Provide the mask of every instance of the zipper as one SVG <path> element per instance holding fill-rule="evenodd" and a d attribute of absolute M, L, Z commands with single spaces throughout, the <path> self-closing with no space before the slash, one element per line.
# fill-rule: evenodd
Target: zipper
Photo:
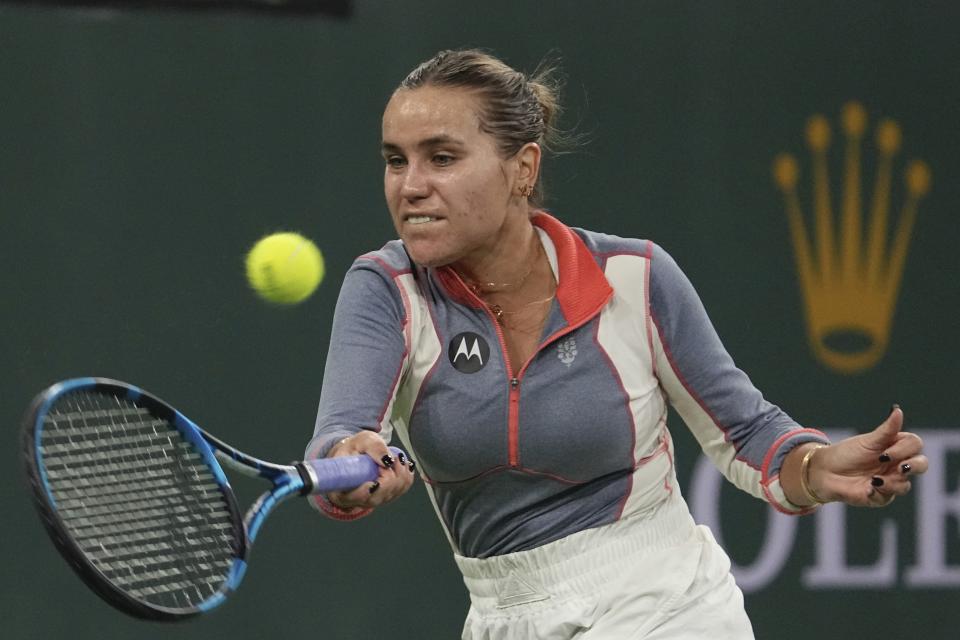
<path fill-rule="evenodd" d="M 509 381 L 508 418 L 508 465 L 512 468 L 519 467 L 519 412 L 520 380 L 526 368 L 527 362 L 522 366 L 520 372 L 514 375 L 502 327 L 488 307 L 483 305 L 495 329 L 503 356 Z"/>
<path fill-rule="evenodd" d="M 518 377 L 513 377 L 510 381 L 508 418 L 508 461 L 510 467 L 515 468 L 519 466 L 519 409 L 520 381 Z"/>

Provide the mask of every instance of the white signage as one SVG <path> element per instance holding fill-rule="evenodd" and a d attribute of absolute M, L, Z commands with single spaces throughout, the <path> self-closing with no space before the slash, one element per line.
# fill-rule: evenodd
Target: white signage
<path fill-rule="evenodd" d="M 802 583 L 807 589 L 883 589 L 903 585 L 909 588 L 960 588 L 960 561 L 954 556 L 955 564 L 949 564 L 948 548 L 960 550 L 960 474 L 955 464 L 953 477 L 949 476 L 949 457 L 960 453 L 960 430 L 912 430 L 924 440 L 924 452 L 930 463 L 928 473 L 913 480 L 913 491 L 905 499 L 915 501 L 914 564 L 905 566 L 898 560 L 898 535 L 908 524 L 886 516 L 879 528 L 856 532 L 859 540 L 865 535 L 873 535 L 880 552 L 871 564 L 851 565 L 846 554 L 848 536 L 847 515 L 851 508 L 839 503 L 825 505 L 809 516 L 814 519 L 814 563 L 803 570 Z M 732 570 L 743 592 L 758 591 L 774 582 L 790 558 L 795 544 L 798 517 L 782 514 L 771 508 L 768 513 L 762 546 L 750 565 L 733 565 Z M 705 455 L 697 461 L 687 492 L 696 521 L 710 527 L 718 541 L 723 545 L 723 531 L 721 514 L 721 487 L 725 480 Z M 830 430 L 827 435 L 834 441 L 853 435 L 852 431 Z"/>

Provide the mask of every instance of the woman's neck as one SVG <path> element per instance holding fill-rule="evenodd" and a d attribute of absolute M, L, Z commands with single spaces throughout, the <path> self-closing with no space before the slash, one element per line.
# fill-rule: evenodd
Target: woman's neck
<path fill-rule="evenodd" d="M 484 251 L 474 258 L 468 257 L 451 265 L 466 283 L 478 293 L 489 293 L 513 291 L 520 289 L 536 269 L 542 252 L 539 238 L 528 216 L 524 216 L 512 229 L 505 229 L 489 250 Z"/>

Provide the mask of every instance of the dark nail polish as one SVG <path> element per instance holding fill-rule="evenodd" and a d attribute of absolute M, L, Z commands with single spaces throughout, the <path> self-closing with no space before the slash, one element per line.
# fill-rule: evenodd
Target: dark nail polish
<path fill-rule="evenodd" d="M 416 463 L 412 460 L 410 460 L 409 464 L 409 468 L 412 473 L 414 471 L 416 467 Z"/>
<path fill-rule="evenodd" d="M 406 463 L 406 457 L 404 453 L 400 452 L 397 457 L 398 460 L 401 465 L 405 465 Z"/>
<path fill-rule="evenodd" d="M 872 476 L 871 482 L 872 486 L 877 487 L 883 486 L 884 482 L 882 478 L 878 476 L 874 476 L 873 478 Z"/>
<path fill-rule="evenodd" d="M 381 484 L 377 481 L 376 481 L 370 486 L 369 491 L 369 493 L 372 494 L 376 492 L 379 488 Z"/>
<path fill-rule="evenodd" d="M 912 467 L 909 463 L 903 463 L 901 466 L 901 471 L 903 474 L 907 474 L 911 471 Z"/>
<path fill-rule="evenodd" d="M 386 455 L 381 458 L 381 461 L 385 467 L 389 468 L 393 466 L 394 462 L 393 458 L 389 455 Z"/>
<path fill-rule="evenodd" d="M 879 458 L 880 462 L 884 463 L 891 462 L 891 457 L 886 453 L 882 453 Z"/>

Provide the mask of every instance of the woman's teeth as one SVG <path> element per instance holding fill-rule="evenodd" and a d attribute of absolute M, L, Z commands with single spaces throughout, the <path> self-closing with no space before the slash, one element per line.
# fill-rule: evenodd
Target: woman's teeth
<path fill-rule="evenodd" d="M 406 219 L 409 224 L 422 224 L 434 221 L 436 218 L 429 216 L 412 216 Z"/>

